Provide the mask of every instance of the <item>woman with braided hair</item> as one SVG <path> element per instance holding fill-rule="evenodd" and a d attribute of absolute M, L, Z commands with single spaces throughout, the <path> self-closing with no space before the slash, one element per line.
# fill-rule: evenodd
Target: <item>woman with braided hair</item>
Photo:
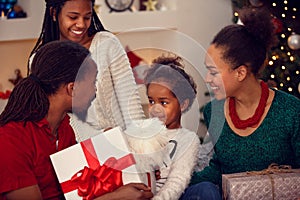
<path fill-rule="evenodd" d="M 142 109 L 141 102 L 130 64 L 125 51 L 116 36 L 105 30 L 93 8 L 95 0 L 46 0 L 46 7 L 43 25 L 40 36 L 31 54 L 31 58 L 43 45 L 51 41 L 58 40 L 70 40 L 78 43 L 90 50 L 93 59 L 96 63 L 98 67 L 98 72 L 96 86 L 97 90 L 96 97 L 88 111 L 88 113 L 84 123 L 72 114 L 70 122 L 75 131 L 77 141 L 85 140 L 107 128 L 118 126 L 124 129 L 133 120 L 144 119 L 145 115 Z"/>
<path fill-rule="evenodd" d="M 35 56 L 32 63 L 30 76 L 24 79 L 16 86 L 12 92 L 5 109 L 0 116 L 0 159 L 2 164 L 0 166 L 0 199 L 15 200 L 20 199 L 24 200 L 59 199 L 65 199 L 61 189 L 49 157 L 52 154 L 76 144 L 74 132 L 69 123 L 69 116 L 66 114 L 72 110 L 76 113 L 84 114 L 95 95 L 95 84 L 97 68 L 87 49 L 76 43 L 69 41 L 53 41 L 42 46 Z M 132 183 L 121 187 L 114 192 L 109 193 L 97 198 L 98 200 L 113 199 L 147 199 L 153 197 L 150 189 L 143 184 L 137 183 Z"/>

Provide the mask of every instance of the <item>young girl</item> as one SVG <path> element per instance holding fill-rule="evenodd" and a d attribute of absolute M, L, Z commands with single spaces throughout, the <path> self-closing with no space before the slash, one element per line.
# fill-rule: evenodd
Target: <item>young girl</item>
<path fill-rule="evenodd" d="M 124 129 L 132 120 L 143 119 L 145 118 L 132 71 L 126 53 L 116 36 L 104 29 L 93 7 L 95 0 L 46 0 L 46 7 L 42 30 L 39 38 L 34 48 L 31 53 L 31 57 L 44 45 L 51 41 L 58 40 L 69 40 L 80 44 L 90 50 L 92 58 L 96 63 L 98 68 L 98 72 L 96 85 L 97 89 L 96 97 L 88 111 L 88 113 L 84 123 L 75 116 L 71 116 L 71 124 L 75 131 L 77 141 L 82 141 L 91 137 L 99 133 L 104 129 L 111 127 L 119 126 Z"/>
<path fill-rule="evenodd" d="M 196 85 L 192 79 L 183 69 L 182 61 L 180 57 L 162 57 L 155 59 L 153 65 L 148 71 L 145 80 L 149 102 L 149 113 L 150 117 L 159 119 L 164 123 L 167 130 L 157 128 L 157 123 L 153 123 L 155 127 L 154 128 L 158 134 L 144 139 L 142 138 L 139 142 L 137 138 L 129 137 L 129 146 L 137 153 L 145 154 L 150 154 L 168 149 L 164 156 L 160 157 L 164 159 L 161 165 L 159 154 L 151 157 L 155 160 L 146 159 L 145 162 L 149 162 L 153 165 L 157 167 L 160 172 L 160 178 L 156 183 L 156 194 L 153 199 L 156 200 L 160 199 L 162 200 L 179 199 L 184 190 L 188 185 L 193 170 L 197 162 L 198 155 L 200 144 L 199 139 L 195 133 L 181 127 L 181 115 L 189 110 L 196 96 Z"/>

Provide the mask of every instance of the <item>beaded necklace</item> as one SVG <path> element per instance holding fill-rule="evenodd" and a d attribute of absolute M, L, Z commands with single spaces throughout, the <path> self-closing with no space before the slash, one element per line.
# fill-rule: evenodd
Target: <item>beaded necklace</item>
<path fill-rule="evenodd" d="M 248 127 L 252 127 L 257 124 L 259 123 L 264 112 L 269 95 L 269 90 L 267 85 L 262 80 L 261 82 L 261 89 L 262 87 L 261 97 L 258 105 L 253 116 L 245 120 L 241 120 L 237 114 L 235 104 L 235 100 L 232 96 L 229 100 L 229 115 L 234 126 L 239 129 L 245 129 Z"/>

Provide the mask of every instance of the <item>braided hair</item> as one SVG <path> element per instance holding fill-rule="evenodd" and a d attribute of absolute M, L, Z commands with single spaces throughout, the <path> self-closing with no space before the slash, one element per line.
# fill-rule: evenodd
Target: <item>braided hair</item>
<path fill-rule="evenodd" d="M 60 86 L 75 81 L 78 72 L 83 62 L 89 55 L 89 50 L 74 42 L 68 41 L 54 41 L 48 43 L 41 47 L 34 57 L 32 64 L 31 75 L 23 79 L 16 85 L 11 94 L 7 104 L 0 116 L 0 127 L 12 121 L 16 122 L 39 121 L 45 117 L 49 108 L 49 102 L 48 97 L 56 93 Z M 87 73 L 85 70 L 83 73 Z"/>
<path fill-rule="evenodd" d="M 274 26 L 271 20 L 271 15 L 269 11 L 265 8 L 247 8 L 247 7 L 240 10 L 239 15 L 243 25 L 237 24 L 230 25 L 223 28 L 214 38 L 211 44 L 213 44 L 217 47 L 223 48 L 223 54 L 222 58 L 229 64 L 235 69 L 242 65 L 246 65 L 253 74 L 257 76 L 265 61 L 268 51 L 276 41 Z"/>
<path fill-rule="evenodd" d="M 187 108 L 182 112 L 187 112 L 190 108 L 196 96 L 197 92 L 197 87 L 192 77 L 183 70 L 184 66 L 182 63 L 182 58 L 176 55 L 172 56 L 164 57 L 166 56 L 161 56 L 154 60 L 152 65 L 148 71 L 145 77 L 145 82 L 147 90 L 149 86 L 152 82 L 165 82 L 170 84 L 171 90 L 173 94 L 178 100 L 181 105 L 187 98 L 189 100 L 189 104 Z"/>
<path fill-rule="evenodd" d="M 54 12 L 53 11 L 55 10 L 56 19 L 58 19 L 58 15 L 60 14 L 62 8 L 67 0 L 45 0 L 46 4 L 46 7 L 43 22 L 42 29 L 38 39 L 33 49 L 30 54 L 29 58 L 35 53 L 39 50 L 40 47 L 49 42 L 60 39 L 60 32 L 58 20 L 54 21 L 52 16 Z M 89 37 L 100 31 L 106 31 L 106 30 L 102 24 L 97 14 L 93 7 L 92 12 L 91 26 L 88 29 L 88 35 Z M 29 63 L 28 61 L 27 67 L 27 71 L 29 74 L 30 68 Z M 94 6 L 95 0 L 89 0 L 91 1 L 93 6 Z"/>

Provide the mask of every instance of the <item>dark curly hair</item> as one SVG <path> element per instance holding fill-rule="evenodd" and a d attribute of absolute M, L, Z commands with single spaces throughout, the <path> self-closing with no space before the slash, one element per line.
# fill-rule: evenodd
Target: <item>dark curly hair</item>
<path fill-rule="evenodd" d="M 235 69 L 241 65 L 247 66 L 252 73 L 257 76 L 260 70 L 264 64 L 268 51 L 276 41 L 274 26 L 271 19 L 271 14 L 266 8 L 260 7 L 262 8 L 244 8 L 239 11 L 239 16 L 243 24 L 244 25 L 236 24 L 230 25 L 223 28 L 214 38 L 211 44 L 213 44 L 223 49 L 223 59 Z"/>
<path fill-rule="evenodd" d="M 178 56 L 165 56 L 163 55 L 154 60 L 152 65 L 147 72 L 145 79 L 146 88 L 148 89 L 149 85 L 153 82 L 166 82 L 170 84 L 171 90 L 173 94 L 178 100 L 181 105 L 187 98 L 189 100 L 189 104 L 186 110 L 182 112 L 187 112 L 190 108 L 196 96 L 197 92 L 197 87 L 192 77 L 183 70 L 184 66 L 182 63 L 182 58 Z"/>

